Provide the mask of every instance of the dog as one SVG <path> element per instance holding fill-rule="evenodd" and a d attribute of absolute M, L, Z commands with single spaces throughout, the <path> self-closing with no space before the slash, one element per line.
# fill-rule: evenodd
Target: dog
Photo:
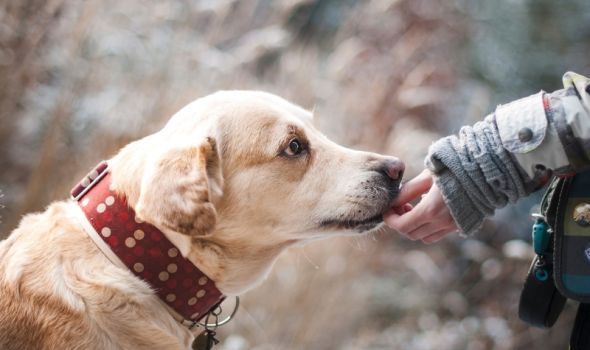
<path fill-rule="evenodd" d="M 373 230 L 382 224 L 382 216 L 399 191 L 404 165 L 398 158 L 349 149 L 332 142 L 314 127 L 311 113 L 275 95 L 253 91 L 221 91 L 194 101 L 176 113 L 160 131 L 127 145 L 108 161 L 108 192 L 116 195 L 125 216 L 127 208 L 144 229 L 128 233 L 124 248 L 143 250 L 135 247 L 151 228 L 173 246 L 168 251 L 176 259 L 182 259 L 202 273 L 190 279 L 212 283 L 212 290 L 219 290 L 214 303 L 226 296 L 237 296 L 260 284 L 281 252 L 290 247 L 337 234 L 353 235 Z M 138 276 L 140 265 L 122 265 L 103 244 L 111 234 L 110 229 L 98 228 L 94 217 L 108 213 L 115 199 L 110 195 L 83 216 L 85 200 L 69 200 L 51 203 L 44 212 L 26 215 L 15 230 L 0 245 L 0 349 L 189 349 L 195 335 L 170 307 L 174 295 L 159 296 L 154 287 Z M 170 263 L 158 276 L 167 280 L 181 268 Z M 205 294 L 205 290 L 198 290 L 197 295 L 187 300 L 189 304 Z M 98 180 L 96 173 L 85 180 L 90 180 Z M 203 316 L 194 313 L 195 321 Z"/>

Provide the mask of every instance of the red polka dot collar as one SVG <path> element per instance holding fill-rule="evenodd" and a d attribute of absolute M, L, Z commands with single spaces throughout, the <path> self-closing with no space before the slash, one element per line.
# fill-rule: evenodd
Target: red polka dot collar
<path fill-rule="evenodd" d="M 71 192 L 73 199 L 77 201 L 86 218 L 83 223 L 88 234 L 113 263 L 126 266 L 130 271 L 150 285 L 162 301 L 176 312 L 191 324 L 201 319 L 217 306 L 224 298 L 213 282 L 191 262 L 180 254 L 178 249 L 169 241 L 161 231 L 151 224 L 142 222 L 135 216 L 135 212 L 128 205 L 126 199 L 114 193 L 110 187 L 110 175 L 107 162 L 103 161 L 92 170 Z"/>

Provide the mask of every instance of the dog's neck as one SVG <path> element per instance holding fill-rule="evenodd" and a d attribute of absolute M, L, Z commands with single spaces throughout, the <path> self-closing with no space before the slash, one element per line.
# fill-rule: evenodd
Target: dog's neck
<path fill-rule="evenodd" d="M 287 248 L 295 243 L 294 241 L 285 241 L 262 245 L 251 243 L 243 236 L 243 232 L 235 232 L 234 230 L 222 228 L 213 233 L 210 238 L 203 238 L 195 240 L 191 252 L 188 257 L 192 262 L 211 275 L 219 289 L 226 295 L 239 295 L 261 283 L 267 276 L 279 255 Z M 258 230 L 255 234 L 264 234 Z"/>

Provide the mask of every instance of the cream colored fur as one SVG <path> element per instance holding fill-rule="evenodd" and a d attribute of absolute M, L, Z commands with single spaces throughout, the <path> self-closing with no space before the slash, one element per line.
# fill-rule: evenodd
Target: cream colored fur
<path fill-rule="evenodd" d="M 374 228 L 396 192 L 398 183 L 387 178 L 382 165 L 397 160 L 375 154 L 347 149 L 330 141 L 313 127 L 310 113 L 276 96 L 260 92 L 229 91 L 217 93 L 193 102 L 177 113 L 162 130 L 128 145 L 109 161 L 114 189 L 126 197 L 140 218 L 157 226 L 191 261 L 216 282 L 217 287 L 226 295 L 238 295 L 259 284 L 265 277 L 279 254 L 288 247 L 335 234 L 354 234 Z M 77 204 L 67 201 L 52 203 L 44 213 L 27 215 L 16 230 L 0 245 L 0 349 L 188 349 L 194 335 L 173 318 L 148 286 L 129 271 L 112 264 L 85 233 L 76 216 Z M 295 139 L 308 148 L 299 155 L 289 156 L 289 143 Z"/>

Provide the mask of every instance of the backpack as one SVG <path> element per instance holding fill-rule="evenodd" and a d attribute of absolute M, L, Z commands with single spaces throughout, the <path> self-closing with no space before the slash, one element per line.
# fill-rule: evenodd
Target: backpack
<path fill-rule="evenodd" d="M 550 184 L 541 202 L 541 214 L 534 214 L 536 220 L 532 228 L 533 245 L 536 255 L 531 264 L 523 288 L 519 304 L 519 317 L 530 325 L 546 328 L 553 326 L 563 309 L 567 298 L 580 302 L 570 340 L 570 350 L 590 350 L 590 170 L 570 177 L 555 177 Z"/>

